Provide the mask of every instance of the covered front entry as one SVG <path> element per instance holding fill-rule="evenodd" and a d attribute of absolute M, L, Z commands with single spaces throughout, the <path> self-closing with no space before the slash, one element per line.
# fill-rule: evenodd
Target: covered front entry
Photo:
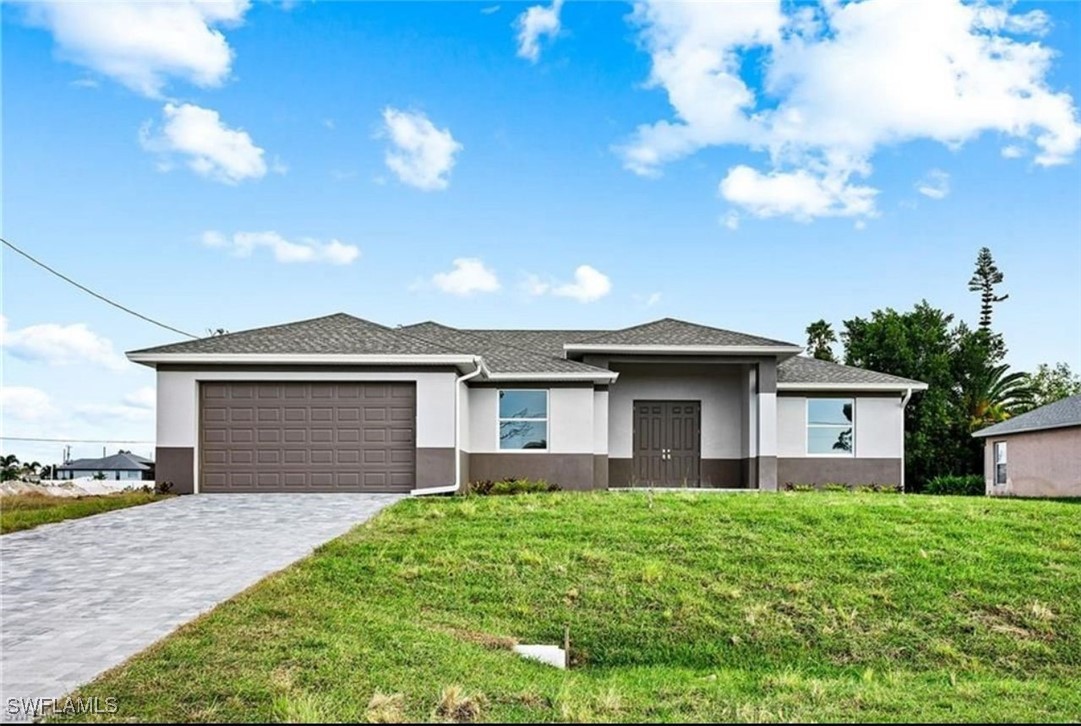
<path fill-rule="evenodd" d="M 416 486 L 416 385 L 411 382 L 222 382 L 201 383 L 199 455 L 200 492 L 407 492 Z"/>
<path fill-rule="evenodd" d="M 701 401 L 661 401 L 635 400 L 634 405 L 633 450 L 633 486 L 699 486 L 701 477 Z"/>

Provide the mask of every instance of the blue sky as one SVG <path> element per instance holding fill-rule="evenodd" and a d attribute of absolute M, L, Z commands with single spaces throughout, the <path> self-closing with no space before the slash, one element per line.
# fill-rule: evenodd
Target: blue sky
<path fill-rule="evenodd" d="M 1062 2 L 1007 5 L 917 4 L 880 0 L 835 7 L 585 3 L 225 3 L 170 3 L 164 10 L 149 3 L 3 5 L 3 236 L 107 296 L 186 331 L 234 330 L 344 311 L 390 325 L 432 318 L 461 326 L 616 327 L 668 315 L 802 343 L 806 324 L 821 317 L 834 323 L 887 306 L 906 308 L 923 298 L 974 323 L 979 299 L 965 288 L 977 250 L 989 245 L 1007 279 L 995 319 L 1017 368 L 1063 360 L 1081 369 L 1081 177 L 1078 164 L 1081 3 Z M 177 338 L 104 305 L 6 251 L 3 257 L 4 435 L 153 440 L 152 372 L 119 359 L 120 352 Z M 58 458 L 58 443 L 4 447 L 44 461 Z M 89 444 L 73 446 L 77 455 L 101 451 Z"/>

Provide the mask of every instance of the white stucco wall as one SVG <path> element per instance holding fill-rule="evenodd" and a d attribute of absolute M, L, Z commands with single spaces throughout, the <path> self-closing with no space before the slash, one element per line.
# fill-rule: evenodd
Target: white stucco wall
<path fill-rule="evenodd" d="M 743 445 L 743 378 L 739 367 L 660 365 L 642 366 L 628 364 L 618 366 L 619 378 L 609 389 L 609 456 L 616 458 L 631 458 L 633 449 L 633 401 L 638 400 L 701 400 L 701 457 L 713 459 L 736 459 L 741 457 Z"/>
<path fill-rule="evenodd" d="M 459 445 L 461 451 L 470 452 L 471 434 L 471 402 L 470 390 L 465 382 L 457 384 L 459 387 L 459 412 L 460 428 L 459 426 L 460 438 Z"/>
<path fill-rule="evenodd" d="M 454 388 L 456 376 L 453 372 L 359 372 L 343 371 L 283 372 L 250 370 L 244 371 L 158 371 L 157 376 L 157 445 L 161 447 L 196 447 L 198 435 L 198 381 L 248 381 L 415 381 L 417 394 L 417 417 L 416 444 L 418 448 L 441 448 L 454 446 Z"/>
<path fill-rule="evenodd" d="M 608 454 L 609 391 L 594 391 L 593 422 L 593 454 Z"/>
<path fill-rule="evenodd" d="M 507 386 L 549 391 L 548 430 L 549 449 L 518 451 L 514 453 L 594 453 L 596 436 L 594 410 L 596 399 L 592 385 L 569 387 L 547 387 L 542 384 L 531 385 Z M 498 387 L 471 387 L 468 392 L 468 415 L 469 427 L 467 451 L 471 453 L 507 453 L 499 448 L 498 427 Z"/>
<path fill-rule="evenodd" d="M 901 396 L 855 396 L 839 393 L 831 397 L 855 399 L 855 458 L 899 458 L 903 456 L 903 410 L 900 404 Z M 807 397 L 795 395 L 782 395 L 777 400 L 777 455 L 782 458 L 796 458 L 808 456 L 806 431 Z"/>

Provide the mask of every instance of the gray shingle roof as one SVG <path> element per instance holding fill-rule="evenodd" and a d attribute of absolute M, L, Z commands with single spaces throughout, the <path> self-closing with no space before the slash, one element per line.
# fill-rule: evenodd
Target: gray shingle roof
<path fill-rule="evenodd" d="M 465 329 L 464 332 L 483 337 L 489 340 L 506 345 L 512 345 L 560 357 L 564 356 L 564 344 L 570 341 L 581 340 L 608 332 L 603 330 L 503 329 Z"/>
<path fill-rule="evenodd" d="M 458 352 L 416 337 L 402 334 L 395 330 L 373 322 L 342 313 L 291 323 L 260 328 L 133 351 L 134 354 L 165 354 L 174 353 L 197 354 L 300 354 L 446 355 Z"/>
<path fill-rule="evenodd" d="M 94 459 L 77 459 L 57 467 L 58 470 L 114 471 L 147 471 L 153 462 L 142 457 L 127 452 L 123 452 L 102 458 Z"/>
<path fill-rule="evenodd" d="M 323 317 L 133 351 L 132 354 L 267 354 L 388 355 L 392 356 L 433 355 L 482 356 L 490 371 L 497 373 L 582 373 L 585 377 L 607 370 L 565 358 L 564 345 L 570 343 L 613 345 L 760 346 L 794 346 L 790 343 L 667 318 L 619 330 L 570 330 L 458 329 L 429 321 L 395 329 L 343 313 Z M 778 379 L 780 383 L 922 385 L 909 379 L 802 357 L 792 357 L 778 364 Z"/>
<path fill-rule="evenodd" d="M 511 344 L 505 336 L 491 336 L 481 333 L 453 328 L 431 321 L 401 327 L 401 331 L 438 344 L 482 356 L 489 370 L 500 373 L 609 373 L 609 371 L 545 352 L 530 349 L 514 339 L 517 344 Z"/>
<path fill-rule="evenodd" d="M 1075 426 L 1081 426 L 1081 395 L 1075 395 L 1046 405 L 975 432 L 972 436 L 983 437 Z"/>
<path fill-rule="evenodd" d="M 567 341 L 578 344 L 617 345 L 676 345 L 699 346 L 776 346 L 799 347 L 794 344 L 733 331 L 696 324 L 672 318 L 664 318 L 658 320 L 618 330 L 610 331 L 578 340 Z"/>
<path fill-rule="evenodd" d="M 923 386 L 920 382 L 905 378 L 860 368 L 833 363 L 803 356 L 794 356 L 778 364 L 777 374 L 779 383 L 799 384 L 803 383 L 824 384 L 896 384 L 900 386 Z"/>

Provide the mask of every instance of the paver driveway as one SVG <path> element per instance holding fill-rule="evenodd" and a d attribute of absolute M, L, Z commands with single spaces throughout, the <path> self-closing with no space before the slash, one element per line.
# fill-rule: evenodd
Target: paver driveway
<path fill-rule="evenodd" d="M 123 661 L 201 613 L 311 552 L 314 547 L 343 533 L 399 499 L 399 494 L 205 494 L 181 497 L 0 536 L 2 595 L 0 602 L 0 648 L 2 655 L 3 720 L 10 720 L 9 698 L 57 698 Z"/>

